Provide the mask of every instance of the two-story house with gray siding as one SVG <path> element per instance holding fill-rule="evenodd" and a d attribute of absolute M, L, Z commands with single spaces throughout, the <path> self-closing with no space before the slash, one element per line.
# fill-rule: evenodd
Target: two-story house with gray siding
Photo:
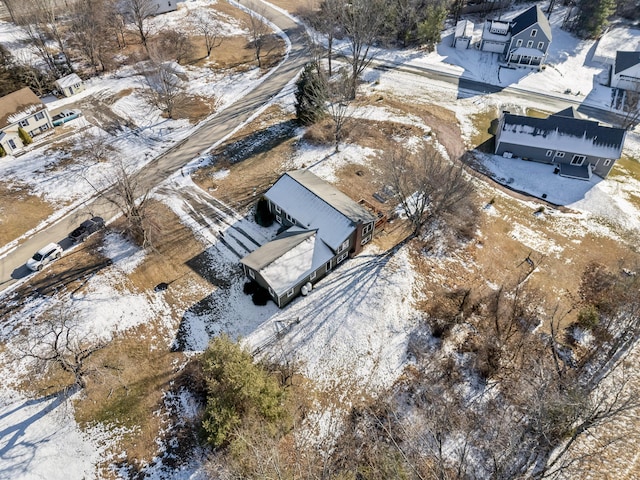
<path fill-rule="evenodd" d="M 52 120 L 46 107 L 40 100 L 29 88 L 27 87 L 0 98 L 0 143 L 5 153 L 10 155 L 23 151 L 25 146 L 19 134 L 20 127 L 32 137 L 53 129 Z"/>
<path fill-rule="evenodd" d="M 495 153 L 509 158 L 514 157 L 557 165 L 561 176 L 589 180 L 592 173 L 605 178 L 621 155 L 626 133 L 624 129 L 603 125 L 596 121 L 585 119 L 571 107 L 545 118 L 537 118 L 512 114 L 505 112 L 501 116 L 495 139 Z"/>
<path fill-rule="evenodd" d="M 551 28 L 547 18 L 538 6 L 533 6 L 508 22 L 499 20 L 487 20 L 484 27 L 480 46 L 480 50 L 502 54 L 507 66 L 533 68 L 540 69 L 545 62 L 552 39 Z"/>
<path fill-rule="evenodd" d="M 285 306 L 299 294 L 308 294 L 314 284 L 347 258 L 358 254 L 373 237 L 376 217 L 366 209 L 333 186 L 307 170 L 298 170 L 283 174 L 264 195 L 270 210 L 278 223 L 282 225 L 283 231 L 271 241 L 244 257 L 241 262 L 245 275 L 266 289 L 279 307 Z"/>

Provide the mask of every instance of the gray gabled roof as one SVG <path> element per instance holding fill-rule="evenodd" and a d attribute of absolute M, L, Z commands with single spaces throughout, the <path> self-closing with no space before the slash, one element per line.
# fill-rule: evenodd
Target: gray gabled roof
<path fill-rule="evenodd" d="M 623 145 L 626 132 L 624 129 L 602 125 L 595 121 L 558 115 L 551 115 L 546 118 L 540 118 L 504 113 L 502 127 L 499 141 L 512 144 L 543 147 L 559 150 L 565 150 L 588 155 L 599 156 L 603 158 L 619 158 Z"/>
<path fill-rule="evenodd" d="M 366 222 L 375 220 L 372 214 L 359 204 L 339 190 L 331 184 L 323 180 L 308 170 L 302 169 L 289 172 L 285 174 L 291 177 L 322 200 L 334 208 L 350 220 L 356 223 L 361 221 Z"/>
<path fill-rule="evenodd" d="M 553 39 L 550 25 L 546 17 L 538 5 L 537 5 L 530 8 L 514 18 L 511 22 L 511 33 L 515 35 L 537 23 L 540 30 L 542 30 L 549 40 Z"/>
<path fill-rule="evenodd" d="M 579 113 L 575 107 L 571 106 L 572 107 L 567 107 L 566 109 L 562 110 L 551 115 L 553 117 L 563 117 L 568 118 L 585 119 L 585 117 L 580 113 Z"/>
<path fill-rule="evenodd" d="M 265 198 L 281 208 L 295 220 L 297 224 L 309 229 L 318 229 L 318 236 L 336 252 L 341 244 L 352 234 L 358 223 L 367 223 L 377 220 L 371 213 L 332 185 L 326 182 L 307 170 L 297 170 L 283 174 L 265 194 Z"/>
<path fill-rule="evenodd" d="M 614 75 L 628 69 L 640 63 L 640 52 L 636 51 L 617 51 L 615 60 L 614 69 Z"/>
<path fill-rule="evenodd" d="M 273 239 L 241 259 L 241 263 L 257 271 L 261 270 L 281 257 L 287 252 L 291 250 L 312 236 L 316 235 L 317 230 L 308 230 L 295 228 L 297 229 L 290 229 L 279 234 Z"/>

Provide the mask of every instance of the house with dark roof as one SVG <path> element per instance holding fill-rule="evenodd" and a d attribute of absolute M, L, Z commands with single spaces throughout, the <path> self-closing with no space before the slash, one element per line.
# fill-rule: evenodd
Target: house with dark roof
<path fill-rule="evenodd" d="M 640 51 L 617 51 L 611 78 L 611 87 L 629 91 L 640 92 Z"/>
<path fill-rule="evenodd" d="M 20 153 L 26 145 L 20 135 L 20 128 L 30 136 L 34 137 L 53 128 L 52 120 L 46 107 L 41 101 L 29 88 L 27 87 L 0 98 L 0 145 L 6 154 Z"/>
<path fill-rule="evenodd" d="M 549 22 L 539 6 L 533 6 L 510 21 L 494 20 L 487 20 L 484 26 L 480 46 L 480 50 L 502 54 L 507 66 L 533 68 L 540 69 L 545 62 L 552 39 L 552 34 Z"/>
<path fill-rule="evenodd" d="M 314 284 L 347 258 L 358 254 L 373 237 L 376 218 L 372 213 L 333 186 L 307 170 L 297 170 L 283 174 L 264 195 L 270 212 L 281 226 L 281 232 L 272 240 L 241 259 L 241 264 L 245 275 L 267 289 L 278 307 L 283 307 L 300 294 L 306 295 L 310 292 Z"/>
<path fill-rule="evenodd" d="M 621 155 L 626 133 L 625 129 L 603 125 L 596 121 L 585 119 L 572 107 L 543 118 L 538 118 L 502 112 L 495 138 L 495 154 L 509 158 L 514 157 L 557 165 L 560 175 L 587 180 L 591 178 L 592 173 L 605 178 Z"/>

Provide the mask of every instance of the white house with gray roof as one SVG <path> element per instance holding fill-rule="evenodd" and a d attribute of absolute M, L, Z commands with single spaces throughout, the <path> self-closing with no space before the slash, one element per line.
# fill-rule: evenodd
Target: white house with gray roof
<path fill-rule="evenodd" d="M 533 6 L 509 21 L 497 20 L 487 20 L 484 25 L 480 47 L 480 50 L 502 54 L 507 66 L 533 68 L 540 69 L 545 62 L 552 39 L 552 34 L 549 22 L 539 6 Z"/>
<path fill-rule="evenodd" d="M 307 294 L 315 283 L 347 258 L 358 254 L 373 237 L 376 217 L 366 209 L 345 194 L 307 170 L 298 170 L 283 174 L 265 194 L 269 209 L 278 223 L 282 225 L 282 232 L 269 242 L 243 258 L 241 262 L 245 275 L 267 289 L 276 304 L 282 308 L 300 293 Z"/>
<path fill-rule="evenodd" d="M 571 107 L 545 118 L 538 118 L 512 114 L 505 112 L 501 116 L 495 138 L 495 153 L 509 158 L 514 157 L 546 163 L 557 164 L 560 175 L 586 180 L 590 178 L 592 173 L 605 178 L 621 155 L 626 133 L 624 129 L 604 125 L 584 118 Z"/>
<path fill-rule="evenodd" d="M 615 61 L 613 68 L 611 80 L 611 87 L 629 91 L 640 92 L 640 51 L 617 51 Z"/>

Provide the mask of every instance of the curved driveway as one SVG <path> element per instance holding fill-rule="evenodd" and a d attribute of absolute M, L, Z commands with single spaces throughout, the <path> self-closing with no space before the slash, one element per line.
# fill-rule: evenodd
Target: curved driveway
<path fill-rule="evenodd" d="M 259 85 L 252 91 L 226 108 L 214 117 L 200 125 L 190 136 L 147 164 L 142 170 L 138 179 L 142 188 L 146 189 L 157 185 L 201 153 L 230 134 L 247 120 L 260 108 L 266 104 L 276 95 L 296 76 L 307 61 L 308 57 L 303 27 L 297 24 L 289 17 L 257 0 L 242 0 L 243 6 L 259 11 L 287 35 L 291 43 L 291 49 L 287 58 Z M 0 290 L 4 289 L 30 273 L 23 264 L 36 250 L 53 241 L 60 242 L 64 248 L 70 247 L 65 237 L 79 222 L 91 215 L 99 215 L 106 219 L 111 218 L 117 214 L 113 206 L 98 198 L 90 200 L 76 210 L 55 223 L 26 239 L 7 255 L 0 259 Z"/>

